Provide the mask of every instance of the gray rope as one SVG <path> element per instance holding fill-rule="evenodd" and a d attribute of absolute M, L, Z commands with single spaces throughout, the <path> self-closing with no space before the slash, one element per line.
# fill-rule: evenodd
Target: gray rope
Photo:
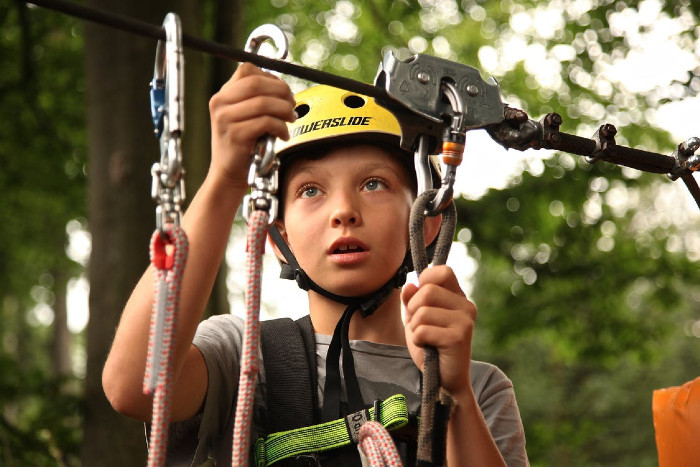
<path fill-rule="evenodd" d="M 427 345 L 424 351 L 422 399 L 420 428 L 418 437 L 417 466 L 439 466 L 444 464 L 447 423 L 452 400 L 439 386 L 439 365 L 437 348 Z M 428 204 L 433 200 L 438 190 L 428 190 L 419 196 L 414 203 L 410 216 L 409 231 L 412 257 L 415 269 L 418 276 L 428 265 L 428 256 L 424 240 L 424 226 Z M 456 209 L 453 200 L 442 214 L 442 222 L 436 245 L 433 261 L 434 266 L 445 264 L 450 250 L 456 224 Z"/>

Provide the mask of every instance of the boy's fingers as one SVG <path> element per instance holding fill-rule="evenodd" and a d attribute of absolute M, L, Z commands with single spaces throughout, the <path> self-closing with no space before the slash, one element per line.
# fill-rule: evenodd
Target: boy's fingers
<path fill-rule="evenodd" d="M 445 265 L 439 265 L 424 269 L 419 278 L 419 283 L 422 285 L 433 284 L 440 285 L 452 291 L 463 295 L 460 285 L 452 269 Z"/>
<path fill-rule="evenodd" d="M 464 324 L 469 324 L 471 320 L 469 316 L 462 312 L 462 310 L 457 310 L 425 306 L 417 310 L 413 315 L 414 319 L 411 325 L 413 329 L 418 326 L 427 325 L 431 326 L 448 327 L 462 326 Z"/>
<path fill-rule="evenodd" d="M 421 286 L 413 296 L 407 306 L 413 312 L 418 309 L 425 306 L 432 307 L 437 307 L 447 309 L 463 309 L 472 305 L 461 291 L 458 293 L 444 286 L 435 284 L 426 284 Z"/>
<path fill-rule="evenodd" d="M 286 83 L 280 79 L 267 73 L 258 70 L 258 73 L 251 72 L 238 74 L 238 70 L 234 75 L 234 77 L 224 84 L 219 91 L 213 98 L 213 103 L 220 104 L 226 104 L 242 101 L 256 96 L 263 95 L 275 96 L 287 100 L 291 103 L 295 103 L 292 91 Z"/>
<path fill-rule="evenodd" d="M 412 283 L 407 283 L 403 288 L 401 292 L 401 298 L 404 305 L 407 305 L 408 303 L 418 290 L 418 287 Z"/>
<path fill-rule="evenodd" d="M 293 104 L 287 100 L 272 96 L 256 96 L 244 102 L 223 106 L 217 111 L 216 120 L 221 123 L 226 124 L 241 122 L 262 116 L 269 116 L 278 118 L 278 119 L 291 122 L 295 119 Z"/>
<path fill-rule="evenodd" d="M 429 345 L 441 349 L 447 349 L 464 348 L 466 345 L 466 339 L 464 333 L 457 329 L 438 326 L 423 325 L 413 331 L 412 338 L 415 345 L 423 347 Z"/>

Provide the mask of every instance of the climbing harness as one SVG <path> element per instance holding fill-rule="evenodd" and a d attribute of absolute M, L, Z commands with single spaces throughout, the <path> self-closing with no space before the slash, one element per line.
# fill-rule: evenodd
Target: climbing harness
<path fill-rule="evenodd" d="M 274 138 L 265 135 L 257 142 L 252 159 L 248 181 L 252 192 L 244 200 L 245 217 L 248 224 L 247 246 L 248 252 L 246 298 L 246 315 L 234 428 L 232 454 L 232 465 L 239 466 L 248 465 L 250 439 L 249 435 L 259 366 L 258 355 L 261 272 L 268 226 L 277 216 L 278 203 L 276 195 L 278 180 L 277 170 L 279 163 L 275 156 L 274 145 Z M 257 52 L 261 44 L 268 40 L 273 42 L 279 58 L 284 59 L 288 52 L 288 43 L 283 31 L 276 26 L 269 24 L 265 24 L 255 29 L 248 38 L 246 50 L 252 53 Z"/>
<path fill-rule="evenodd" d="M 337 457 L 347 453 L 347 448 L 360 442 L 360 431 L 353 439 L 346 417 L 336 419 L 329 422 L 320 423 L 317 414 L 317 373 L 316 344 L 314 331 L 309 314 L 295 321 L 288 318 L 280 318 L 261 322 L 260 346 L 265 364 L 266 391 L 264 404 L 266 409 L 262 430 L 266 434 L 258 439 L 255 446 L 255 466 L 279 464 L 284 465 L 316 465 L 320 462 L 334 466 L 343 461 Z M 400 440 L 414 439 L 411 435 L 416 430 L 417 416 L 409 413 L 405 396 L 400 393 L 381 400 L 376 400 L 368 412 L 366 419 L 379 422 Z M 362 417 L 360 413 L 351 415 L 350 419 Z M 409 465 L 414 465 L 408 458 Z"/>
<path fill-rule="evenodd" d="M 166 40 L 158 42 L 153 79 L 151 85 L 151 110 L 156 136 L 160 142 L 161 159 L 152 166 L 152 196 L 156 203 L 156 229 L 151 238 L 150 255 L 155 274 L 154 297 L 148 344 L 148 352 L 143 387 L 144 394 L 153 394 L 153 403 L 149 447 L 148 466 L 153 467 L 165 465 L 169 418 L 170 392 L 174 348 L 173 342 L 178 312 L 180 287 L 188 251 L 187 236 L 180 226 L 181 206 L 185 198 L 180 137 L 184 128 L 183 88 L 183 50 L 181 44 L 181 27 L 179 17 L 169 12 L 163 23 L 166 33 Z"/>

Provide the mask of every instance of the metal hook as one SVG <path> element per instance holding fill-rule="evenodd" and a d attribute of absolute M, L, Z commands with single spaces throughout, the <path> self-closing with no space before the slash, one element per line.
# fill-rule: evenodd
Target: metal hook
<path fill-rule="evenodd" d="M 182 41 L 182 29 L 179 17 L 174 13 L 167 13 L 163 23 L 166 39 L 157 43 L 153 77 L 150 88 L 151 106 L 151 114 L 154 125 L 154 133 L 160 141 L 160 162 L 154 164 L 151 171 L 153 177 L 152 196 L 159 205 L 156 212 L 156 223 L 159 231 L 168 223 L 179 224 L 182 203 L 185 199 L 180 136 L 184 130 L 184 63 Z"/>
<path fill-rule="evenodd" d="M 181 21 L 175 13 L 168 13 L 164 19 L 163 26 L 166 36 L 165 42 L 159 41 L 157 46 L 153 78 L 151 85 L 151 111 L 154 124 L 156 137 L 159 137 L 164 130 L 170 133 L 184 131 L 184 111 L 183 107 L 184 95 L 184 74 Z M 164 127 L 167 122 L 167 128 Z"/>
<path fill-rule="evenodd" d="M 414 165 L 416 173 L 417 183 L 417 196 L 433 188 L 433 181 L 431 171 L 429 156 L 429 150 L 430 144 L 428 135 L 423 134 L 418 136 L 418 145 L 414 153 Z"/>
<path fill-rule="evenodd" d="M 273 43 L 277 52 L 276 59 L 283 60 L 287 57 L 289 49 L 289 44 L 286 36 L 280 28 L 272 24 L 263 24 L 252 31 L 248 38 L 245 51 L 249 53 L 258 53 L 260 46 L 265 42 L 269 40 Z M 261 176 L 268 174 L 273 167 L 275 155 L 274 150 L 274 138 L 268 136 L 259 139 L 256 145 L 254 156 L 254 162 L 257 168 L 256 173 Z"/>
<path fill-rule="evenodd" d="M 250 214 L 253 210 L 264 210 L 269 212 L 269 223 L 273 223 L 277 216 L 278 202 L 276 195 L 278 184 L 278 171 L 279 163 L 274 150 L 275 138 L 270 136 L 264 136 L 258 139 L 252 158 L 248 180 L 252 192 L 244 200 L 244 205 L 247 209 L 243 212 L 244 218 L 248 221 Z M 280 28 L 271 24 L 264 24 L 253 30 L 248 39 L 245 51 L 251 53 L 257 53 L 261 45 L 268 40 L 273 42 L 277 52 L 277 59 L 283 60 L 287 57 L 289 46 L 286 36 Z"/>
<path fill-rule="evenodd" d="M 457 167 L 461 164 L 466 135 L 466 130 L 463 124 L 466 111 L 464 103 L 455 85 L 449 81 L 444 81 L 441 86 L 442 91 L 450 103 L 452 111 L 450 126 L 445 128 L 441 152 L 442 160 L 445 165 L 445 172 L 443 176 L 441 186 L 428 207 L 427 215 L 436 215 L 445 210 L 453 198 Z"/>

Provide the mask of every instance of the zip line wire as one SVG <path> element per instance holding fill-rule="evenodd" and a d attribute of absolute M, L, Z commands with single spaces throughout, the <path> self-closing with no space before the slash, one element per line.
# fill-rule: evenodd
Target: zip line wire
<path fill-rule="evenodd" d="M 260 67 L 291 75 L 317 83 L 329 85 L 375 98 L 381 102 L 394 102 L 382 88 L 345 77 L 248 52 L 222 44 L 182 33 L 183 46 L 198 51 L 238 62 L 250 62 Z M 157 40 L 165 40 L 165 32 L 163 28 L 143 21 L 65 0 L 27 0 L 28 3 L 63 13 L 75 17 Z M 602 156 L 588 162 L 601 160 L 647 172 L 669 174 L 677 165 L 677 158 L 634 148 L 613 144 L 602 152 Z M 589 159 L 598 151 L 600 144 L 597 140 L 560 132 L 556 123 L 539 143 L 536 148 L 553 149 L 583 156 Z M 692 173 L 686 172 L 677 177 L 682 179 L 700 208 L 700 188 Z M 393 104 L 391 112 L 411 113 L 413 119 L 418 116 L 410 110 Z M 548 114 L 556 116 L 560 125 L 561 117 L 556 114 Z M 547 128 L 547 124 L 535 123 L 541 127 Z"/>
<path fill-rule="evenodd" d="M 219 43 L 182 33 L 182 43 L 184 47 L 223 58 L 239 62 L 250 62 L 260 67 L 319 83 L 323 83 L 379 99 L 388 100 L 388 96 L 384 90 L 375 86 L 345 77 L 248 52 Z M 81 19 L 153 39 L 165 41 L 165 32 L 163 28 L 144 21 L 107 11 L 98 9 L 71 1 L 61 0 L 26 0 L 27 3 L 59 12 Z"/>

